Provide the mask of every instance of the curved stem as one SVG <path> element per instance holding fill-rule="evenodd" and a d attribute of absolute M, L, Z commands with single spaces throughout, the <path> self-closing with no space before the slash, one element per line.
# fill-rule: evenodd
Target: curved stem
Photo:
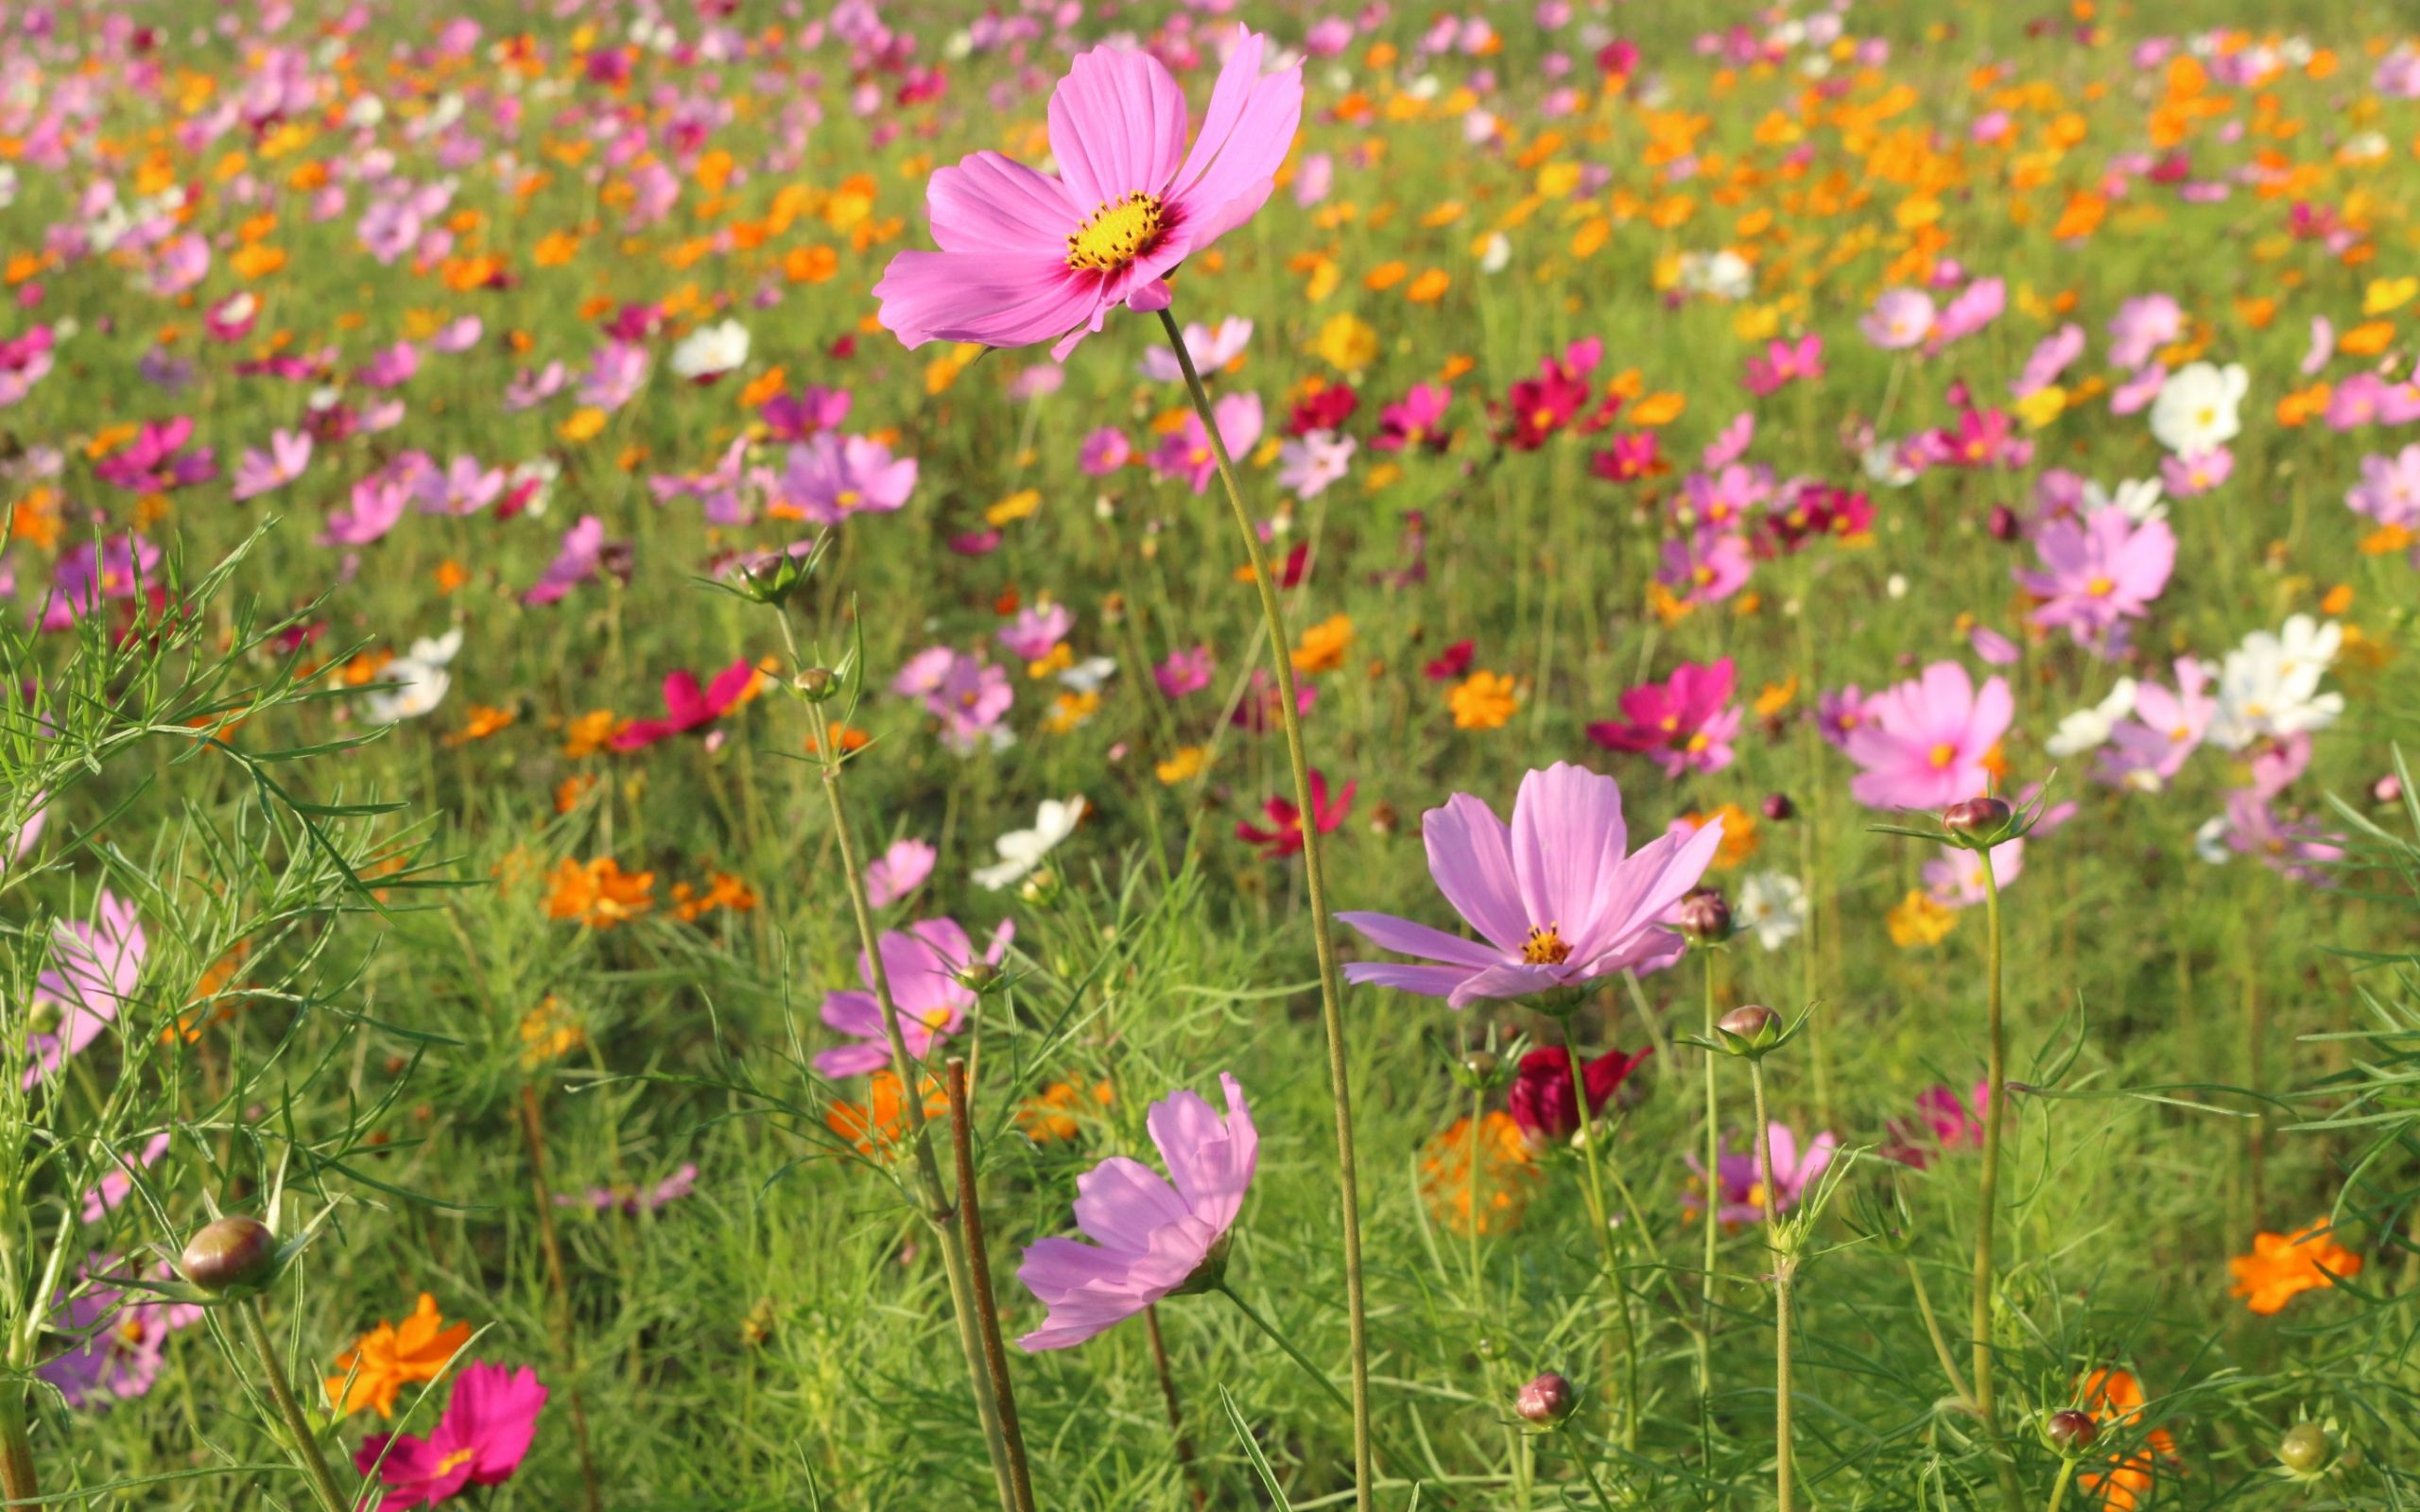
<path fill-rule="evenodd" d="M 2048 1512 L 2059 1512 L 2065 1499 L 2076 1469 L 2077 1461 L 2070 1457 L 2064 1461 L 2055 1482 L 2048 1505 Z"/>
<path fill-rule="evenodd" d="M 1559 1019 L 1566 1057 L 1566 1068 L 1577 1111 L 1587 1184 L 1586 1200 L 1610 1287 L 1614 1288 L 1616 1317 L 1622 1332 L 1625 1375 L 1622 1426 L 1624 1447 L 1634 1450 L 1638 1395 L 1635 1341 L 1628 1291 L 1621 1279 L 1618 1256 L 1602 1189 L 1601 1167 L 1581 1057 L 1568 1015 Z"/>
<path fill-rule="evenodd" d="M 1936 1354 L 1960 1400 L 1972 1408 L 1973 1399 L 1941 1327 L 1921 1275 L 1912 1257 L 1907 1257 L 1904 1263 L 1921 1315 Z"/>
<path fill-rule="evenodd" d="M 311 1484 L 325 1512 L 348 1512 L 348 1501 L 337 1483 L 310 1424 L 296 1397 L 281 1360 L 262 1320 L 257 1300 L 247 1297 L 231 1308 L 259 1361 L 273 1402 L 283 1421 L 293 1457 Z"/>
<path fill-rule="evenodd" d="M 898 1084 L 903 1119 L 908 1128 L 915 1185 L 925 1218 L 936 1230 L 964 1362 L 994 1474 L 998 1501 L 1005 1512 L 1017 1512 L 1013 1472 L 1004 1430 L 985 1364 L 978 1331 L 965 1237 L 942 1182 L 926 1127 L 924 1092 L 916 1064 L 907 1050 L 896 1005 L 882 956 L 862 867 L 839 791 L 842 761 L 820 704 L 810 701 L 807 706 L 843 876 Z"/>
<path fill-rule="evenodd" d="M 1286 1334 L 1270 1322 L 1267 1317 L 1252 1306 L 1223 1279 L 1214 1284 L 1213 1289 L 1232 1301 L 1258 1330 L 1269 1338 L 1306 1375 L 1314 1381 L 1330 1400 L 1341 1407 L 1350 1407 L 1348 1400 L 1322 1370 L 1309 1360 Z M 1389 1445 L 1387 1457 L 1398 1469 L 1399 1474 L 1409 1477 L 1413 1461 L 1396 1452 Z"/>
<path fill-rule="evenodd" d="M 1341 1014 L 1340 979 L 1327 905 L 1317 807 L 1313 799 L 1285 619 L 1270 560 L 1241 492 L 1213 409 L 1173 313 L 1164 307 L 1158 315 L 1209 441 L 1236 525 L 1243 538 L 1268 634 L 1279 719 L 1285 736 L 1301 826 L 1305 884 L 1320 985 L 1334 1112 L 1342 1217 L 1342 1241 L 1351 1361 L 1351 1398 L 1357 1512 L 1372 1512 L 1373 1448 L 1365 1305 L 1348 1059 Z"/>

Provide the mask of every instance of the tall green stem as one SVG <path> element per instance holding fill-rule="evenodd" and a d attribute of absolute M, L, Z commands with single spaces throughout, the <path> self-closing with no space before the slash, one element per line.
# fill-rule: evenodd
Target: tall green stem
<path fill-rule="evenodd" d="M 839 792 L 841 759 L 820 704 L 810 701 L 808 708 L 841 868 L 900 1091 L 900 1105 L 908 1133 L 915 1186 L 925 1217 L 936 1231 L 968 1377 L 994 1475 L 996 1495 L 1004 1512 L 1018 1512 L 1011 1459 L 983 1356 L 964 1234 L 941 1176 L 927 1129 L 918 1067 L 907 1050 L 897 1008 L 882 955 L 859 855 Z"/>
<path fill-rule="evenodd" d="M 2048 1512 L 2060 1512 L 2077 1466 L 2077 1461 L 2071 1457 L 2065 1460 L 2055 1481 L 2050 1498 L 2048 1504 Z"/>
<path fill-rule="evenodd" d="M 23 1388 L 10 1383 L 0 1383 L 0 1499 L 12 1503 L 36 1500 L 41 1495 L 29 1440 L 27 1394 Z"/>
<path fill-rule="evenodd" d="M 1996 1187 L 2005 1117 L 2005 1039 L 2003 1010 L 2003 949 L 2000 902 L 1991 852 L 1986 849 L 1980 857 L 1986 906 L 1987 1056 L 1985 1130 L 1978 1181 L 1979 1209 L 1974 1263 L 1971 1324 L 1974 1402 L 1997 1463 L 1997 1479 L 2011 1512 L 2022 1512 L 2023 1503 L 2009 1449 L 2001 1435 L 1996 1408 L 1993 1375 L 1992 1308 L 1995 1286 L 1994 1244 L 1996 1211 Z"/>
<path fill-rule="evenodd" d="M 1795 1260 L 1785 1246 L 1780 1215 L 1779 1188 L 1772 1158 L 1772 1126 L 1768 1112 L 1761 1059 L 1750 1059 L 1750 1069 L 1758 1143 L 1758 1160 L 1769 1243 L 1773 1257 L 1775 1296 L 1776 1449 L 1776 1502 L 1778 1512 L 1793 1512 L 1794 1493 L 1792 1413 L 1791 1295 Z"/>
<path fill-rule="evenodd" d="M 1266 1336 L 1321 1388 L 1325 1396 L 1340 1407 L 1350 1407 L 1349 1401 L 1323 1371 L 1307 1358 L 1285 1332 L 1276 1328 L 1267 1317 L 1246 1301 L 1222 1279 L 1212 1288 L 1226 1297 Z M 1414 1462 L 1388 1446 L 1387 1459 L 1397 1468 L 1397 1474 L 1409 1478 Z"/>
<path fill-rule="evenodd" d="M 1713 1332 L 1720 1197 L 1720 1141 L 1716 1054 L 1710 1049 L 1703 1051 L 1703 1260 L 1699 1375 L 1702 1416 L 1705 1415 L 1712 1392 L 1710 1343 Z M 1715 970 L 1711 949 L 1703 949 L 1703 1037 L 1708 1046 L 1718 1042 Z"/>
<path fill-rule="evenodd" d="M 1340 979 L 1328 909 L 1317 810 L 1312 794 L 1285 619 L 1271 565 L 1244 499 L 1212 406 L 1172 312 L 1163 308 L 1159 317 L 1207 438 L 1253 572 L 1269 639 L 1279 721 L 1284 731 L 1301 825 L 1305 883 L 1321 991 L 1337 1141 L 1351 1366 L 1351 1394 L 1357 1512 L 1370 1512 L 1374 1504 L 1373 1451 L 1365 1305 L 1348 1059 L 1341 1011 Z"/>
<path fill-rule="evenodd" d="M 1624 1359 L 1623 1441 L 1626 1449 L 1635 1450 L 1638 1387 L 1635 1338 L 1627 1286 L 1623 1282 L 1608 1209 L 1603 1196 L 1600 1162 L 1580 1051 L 1572 1032 L 1570 1016 L 1559 1017 L 1580 1131 L 1587 1185 L 1587 1205 L 1610 1286 L 1614 1289 L 1615 1311 L 1621 1332 Z"/>
<path fill-rule="evenodd" d="M 326 1461 L 318 1439 L 292 1389 L 284 1366 L 261 1318 L 257 1300 L 248 1297 L 231 1307 L 240 1328 L 257 1356 L 273 1402 L 281 1418 L 292 1455 L 310 1482 L 324 1512 L 348 1512 L 349 1504 Z"/>
<path fill-rule="evenodd" d="M 959 1208 L 987 1374 L 996 1403 L 1011 1475 L 1011 1487 L 1018 1512 L 1035 1512 L 1035 1502 L 991 1280 L 980 1209 L 977 1173 L 973 1147 L 971 1107 L 966 1060 L 951 1056 L 945 1064 L 944 1084 L 952 1119 L 952 1143 Z"/>

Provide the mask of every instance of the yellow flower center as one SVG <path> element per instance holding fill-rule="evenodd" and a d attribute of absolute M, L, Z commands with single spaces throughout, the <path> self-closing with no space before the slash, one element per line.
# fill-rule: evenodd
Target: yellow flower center
<path fill-rule="evenodd" d="M 843 511 L 854 509 L 862 503 L 862 495 L 859 490 L 853 489 L 841 490 L 837 497 L 838 507 Z"/>
<path fill-rule="evenodd" d="M 1544 926 L 1533 926 L 1530 931 L 1523 949 L 1524 963 L 1534 965 L 1561 965 L 1570 957 L 1572 948 L 1560 936 L 1558 924 L 1550 923 Z"/>
<path fill-rule="evenodd" d="M 2113 579 L 2106 576 L 2096 576 L 2089 580 L 2086 586 L 2086 590 L 2089 595 L 2097 598 L 2109 596 L 2114 591 L 2116 585 Z"/>
<path fill-rule="evenodd" d="M 951 1017 L 950 1010 L 945 1007 L 936 1007 L 925 1012 L 923 1016 L 923 1022 L 925 1027 L 934 1031 L 945 1030 L 949 1025 Z"/>
<path fill-rule="evenodd" d="M 1928 754 L 1929 763 L 1935 769 L 1945 769 L 1951 765 L 1955 759 L 1956 753 L 1954 746 L 1949 743 L 1941 743 L 1932 747 Z"/>
<path fill-rule="evenodd" d="M 456 1451 L 441 1459 L 436 1472 L 441 1476 L 449 1473 L 475 1457 L 476 1450 L 468 1448 Z"/>
<path fill-rule="evenodd" d="M 1127 266 L 1157 240 L 1163 229 L 1163 206 L 1156 197 L 1138 191 L 1100 205 L 1067 240 L 1066 265 L 1074 268 L 1108 273 Z"/>

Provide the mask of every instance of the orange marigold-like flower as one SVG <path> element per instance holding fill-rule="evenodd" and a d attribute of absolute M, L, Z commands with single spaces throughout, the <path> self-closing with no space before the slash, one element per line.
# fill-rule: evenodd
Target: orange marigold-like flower
<path fill-rule="evenodd" d="M 863 1155 L 887 1159 L 896 1150 L 906 1131 L 906 1107 L 899 1079 L 891 1071 L 880 1070 L 871 1075 L 867 1103 L 836 1102 L 826 1112 L 826 1125 L 838 1136 L 850 1143 Z M 928 1119 L 942 1117 L 949 1110 L 945 1094 L 936 1080 L 927 1075 L 921 1080 L 925 1114 Z"/>
<path fill-rule="evenodd" d="M 545 908 L 550 919 L 574 919 L 593 928 L 609 928 L 647 913 L 652 905 L 653 872 L 625 873 L 613 857 L 598 858 L 583 864 L 566 857 L 550 875 L 550 892 Z"/>
<path fill-rule="evenodd" d="M 1037 1143 L 1072 1140 L 1080 1130 L 1079 1116 L 1085 1100 L 1104 1108 L 1113 1103 L 1113 1092 L 1109 1082 L 1097 1082 L 1087 1092 L 1072 1081 L 1057 1081 L 1020 1106 L 1016 1118 L 1019 1127 Z"/>
<path fill-rule="evenodd" d="M 1483 1235 L 1509 1231 L 1519 1225 L 1528 1204 L 1545 1176 L 1517 1123 L 1504 1110 L 1486 1112 L 1474 1133 L 1471 1118 L 1461 1118 L 1428 1141 L 1422 1153 L 1420 1192 L 1434 1220 L 1459 1234 L 1470 1234 L 1473 1223 L 1473 1160 L 1477 1160 L 1478 1232 Z"/>
<path fill-rule="evenodd" d="M 2332 1286 L 2337 1279 L 2357 1276 L 2363 1266 L 2363 1258 L 2333 1241 L 2330 1225 L 2322 1218 L 2288 1235 L 2263 1231 L 2256 1236 L 2252 1253 L 2230 1258 L 2228 1266 L 2235 1280 L 2230 1295 L 2244 1299 L 2254 1314 L 2273 1316 L 2302 1292 Z"/>
<path fill-rule="evenodd" d="M 400 1389 L 408 1383 L 434 1381 L 470 1339 L 473 1330 L 467 1321 L 444 1326 L 432 1295 L 422 1293 L 413 1311 L 400 1325 L 384 1320 L 336 1359 L 338 1372 L 325 1379 L 327 1396 L 341 1416 L 349 1416 L 366 1406 L 374 1407 L 382 1418 L 391 1418 Z"/>

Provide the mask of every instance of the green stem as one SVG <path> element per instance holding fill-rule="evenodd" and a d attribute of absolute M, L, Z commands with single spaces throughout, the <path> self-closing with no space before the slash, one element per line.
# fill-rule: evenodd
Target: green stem
<path fill-rule="evenodd" d="M 1285 1333 L 1278 1330 L 1259 1312 L 1249 1304 L 1222 1279 L 1212 1287 L 1232 1301 L 1258 1330 L 1270 1340 L 1340 1407 L 1350 1407 L 1349 1401 L 1323 1371 L 1310 1361 Z M 1408 1476 L 1414 1462 L 1388 1444 L 1385 1458 L 1398 1468 L 1398 1473 Z"/>
<path fill-rule="evenodd" d="M 981 1218 L 977 1175 L 972 1142 L 972 1123 L 966 1060 L 953 1056 L 945 1063 L 944 1083 L 952 1118 L 952 1146 L 958 1184 L 958 1206 L 963 1228 L 987 1376 L 997 1405 L 1011 1477 L 1011 1487 L 1018 1512 L 1035 1512 L 1034 1497 L 992 1285 Z"/>
<path fill-rule="evenodd" d="M 1164 307 L 1159 317 L 1210 444 L 1253 575 L 1269 641 L 1279 717 L 1284 732 L 1301 823 L 1305 883 L 1320 984 L 1337 1140 L 1351 1367 L 1356 1502 L 1357 1512 L 1370 1512 L 1374 1505 L 1373 1450 L 1365 1305 L 1348 1059 L 1341 1011 L 1340 979 L 1327 905 L 1317 810 L 1313 799 L 1284 615 L 1272 569 L 1240 490 L 1212 406 L 1173 314 Z"/>
<path fill-rule="evenodd" d="M 1481 1253 L 1480 1231 L 1483 1211 L 1481 1204 L 1481 1136 L 1484 1112 L 1484 1091 L 1478 1088 L 1473 1088 L 1469 1120 L 1470 1141 L 1469 1162 L 1466 1176 L 1469 1214 L 1467 1251 L 1474 1317 L 1485 1315 L 1485 1296 Z"/>
<path fill-rule="evenodd" d="M 1613 1512 L 1613 1503 L 1590 1458 L 1575 1446 L 1573 1450 L 1573 1458 L 1588 1484 L 1600 1512 Z M 1571 1425 L 1566 1421 L 1560 1430 L 1568 1437 L 1573 1435 Z"/>
<path fill-rule="evenodd" d="M 1697 1341 L 1701 1444 L 1707 1469 L 1711 1469 L 1711 1400 L 1713 1392 L 1711 1344 L 1714 1329 L 1717 1251 L 1719 1234 L 1720 1177 L 1719 1108 L 1715 1053 L 1710 1048 L 1702 1052 L 1704 1121 L 1702 1220 L 1703 1227 L 1700 1327 Z M 1703 959 L 1703 1035 L 1708 1045 L 1717 1042 L 1716 984 L 1712 949 L 1700 947 Z"/>
<path fill-rule="evenodd" d="M 918 1068 L 907 1050 L 898 1012 L 883 959 L 859 855 L 839 793 L 841 761 L 820 704 L 809 700 L 808 709 L 843 876 L 900 1090 L 900 1104 L 913 1160 L 914 1181 L 925 1217 L 936 1231 L 965 1366 L 995 1481 L 995 1491 L 1004 1512 L 1017 1512 L 1012 1462 L 980 1342 L 965 1237 L 942 1179 L 927 1130 Z"/>
<path fill-rule="evenodd" d="M 29 1440 L 26 1391 L 12 1383 L 0 1383 L 0 1498 L 11 1503 L 35 1501 L 41 1495 Z"/>
<path fill-rule="evenodd" d="M 2076 1469 L 2078 1461 L 2070 1457 L 2064 1460 L 2058 1475 L 2055 1481 L 2048 1505 L 2048 1512 L 2058 1512 L 2063 1503 Z"/>
<path fill-rule="evenodd" d="M 1754 1115 L 1758 1131 L 1759 1162 L 1769 1243 L 1773 1255 L 1775 1297 L 1776 1445 L 1776 1503 L 1778 1512 L 1793 1512 L 1791 1284 L 1794 1260 L 1785 1247 L 1780 1214 L 1780 1206 L 1761 1059 L 1750 1059 Z"/>
<path fill-rule="evenodd" d="M 260 1362 L 271 1399 L 281 1417 L 293 1458 L 311 1483 L 324 1512 L 349 1512 L 349 1505 L 321 1452 L 320 1445 L 295 1395 L 275 1347 L 261 1317 L 257 1300 L 249 1297 L 232 1306 L 237 1321 Z"/>
<path fill-rule="evenodd" d="M 1910 1256 L 1903 1261 L 1914 1293 L 1919 1311 L 1938 1359 L 1961 1401 L 1972 1408 L 1973 1397 L 1957 1365 L 1954 1354 L 1943 1331 L 1914 1260 Z"/>
<path fill-rule="evenodd" d="M 1622 1332 L 1621 1349 L 1626 1362 L 1622 1426 L 1624 1446 L 1634 1450 L 1637 1411 L 1637 1367 L 1634 1330 L 1631 1315 L 1629 1292 L 1623 1282 L 1609 1213 L 1602 1191 L 1601 1166 L 1579 1047 L 1575 1041 L 1569 1015 L 1558 1019 L 1566 1054 L 1566 1068 L 1577 1110 L 1587 1183 L 1586 1200 L 1610 1287 L 1614 1288 L 1617 1321 Z"/>
<path fill-rule="evenodd" d="M 2011 1512 L 2022 1512 L 2023 1503 L 2010 1452 L 2000 1434 L 1993 1383 L 1992 1304 L 1995 1286 L 1994 1249 L 1998 1170 L 2005 1118 L 2005 1040 L 2003 1007 L 2003 943 L 2000 902 L 1991 853 L 1987 848 L 1981 855 L 1986 909 L 1987 1028 L 1987 1100 L 1984 1138 L 1978 1180 L 1979 1210 L 1973 1271 L 1972 1332 L 1973 1401 L 1997 1462 L 1997 1479 Z"/>

